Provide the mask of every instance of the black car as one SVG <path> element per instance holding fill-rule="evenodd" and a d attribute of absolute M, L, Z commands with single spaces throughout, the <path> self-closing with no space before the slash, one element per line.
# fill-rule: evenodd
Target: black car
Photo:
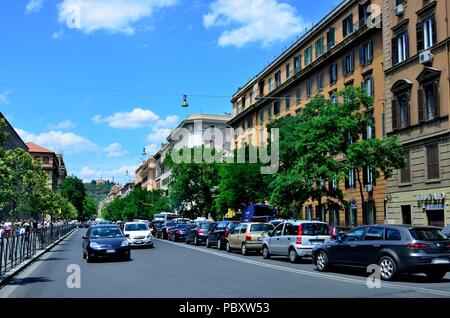
<path fill-rule="evenodd" d="M 351 230 L 352 227 L 348 226 L 332 226 L 330 230 L 330 234 L 333 240 L 339 237 L 344 235 L 346 233 Z"/>
<path fill-rule="evenodd" d="M 185 241 L 186 239 L 187 232 L 191 225 L 189 224 L 180 224 L 180 223 L 175 226 L 176 227 L 171 228 L 170 232 L 169 233 L 168 240 L 170 240 L 174 242 L 179 241 Z"/>
<path fill-rule="evenodd" d="M 450 240 L 441 232 L 440 228 L 428 226 L 394 225 L 373 225 L 356 227 L 334 241 L 318 245 L 313 249 L 313 261 L 319 271 L 325 271 L 335 265 L 366 268 L 372 264 L 379 264 L 381 277 L 385 280 L 393 280 L 398 274 L 405 273 L 411 274 L 424 273 L 432 280 L 442 279 L 450 269 Z"/>
<path fill-rule="evenodd" d="M 169 221 L 171 222 L 165 222 L 158 228 L 157 229 L 157 233 L 156 237 L 159 238 L 164 239 L 168 239 L 168 236 L 170 232 L 171 228 L 172 228 L 179 224 L 173 222 Z"/>
<path fill-rule="evenodd" d="M 235 221 L 220 221 L 215 224 L 212 228 L 208 235 L 206 242 L 206 246 L 208 247 L 216 246 L 220 250 L 225 248 L 227 241 L 228 236 L 230 232 L 234 229 L 239 222 Z"/>
<path fill-rule="evenodd" d="M 442 229 L 442 231 L 448 238 L 450 238 L 450 225 L 447 226 Z"/>
<path fill-rule="evenodd" d="M 87 232 L 83 238 L 82 248 L 83 246 L 83 257 L 88 262 L 94 261 L 95 259 L 109 257 L 117 257 L 126 260 L 130 260 L 131 256 L 130 247 L 126 237 L 118 225 L 102 224 L 100 225 L 91 225 Z"/>
<path fill-rule="evenodd" d="M 160 228 L 164 223 L 164 221 L 162 220 L 158 220 L 150 222 L 150 228 L 153 236 L 157 237 L 157 232 L 158 228 Z"/>
<path fill-rule="evenodd" d="M 186 240 L 186 244 L 190 244 L 192 242 L 196 245 L 198 245 L 204 242 L 206 242 L 210 229 L 211 230 L 215 223 L 213 222 L 204 221 L 200 222 L 196 222 L 192 224 L 187 233 Z"/>

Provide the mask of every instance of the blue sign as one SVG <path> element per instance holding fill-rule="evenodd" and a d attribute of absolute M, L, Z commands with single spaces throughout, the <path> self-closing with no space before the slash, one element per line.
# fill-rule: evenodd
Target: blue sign
<path fill-rule="evenodd" d="M 350 203 L 352 208 L 356 208 L 356 204 L 357 204 L 356 200 L 353 198 Z"/>

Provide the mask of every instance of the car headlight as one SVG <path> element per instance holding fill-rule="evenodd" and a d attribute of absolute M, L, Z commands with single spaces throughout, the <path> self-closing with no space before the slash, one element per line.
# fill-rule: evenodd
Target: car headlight
<path fill-rule="evenodd" d="M 148 234 L 146 238 L 149 239 L 153 238 L 152 237 L 152 234 L 150 234 L 152 233 Z"/>
<path fill-rule="evenodd" d="M 130 245 L 129 244 L 127 240 L 125 240 L 121 243 L 121 247 L 125 247 Z"/>
<path fill-rule="evenodd" d="M 95 242 L 91 242 L 90 244 L 90 248 L 95 248 L 93 249 L 100 248 L 100 245 L 99 244 Z"/>

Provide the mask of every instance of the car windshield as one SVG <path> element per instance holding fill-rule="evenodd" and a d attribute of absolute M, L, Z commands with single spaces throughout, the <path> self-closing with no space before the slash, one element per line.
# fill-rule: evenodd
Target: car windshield
<path fill-rule="evenodd" d="M 94 238 L 110 238 L 123 237 L 123 233 L 121 231 L 118 227 L 96 227 L 98 228 L 93 228 L 92 231 L 91 237 Z"/>
<path fill-rule="evenodd" d="M 172 222 L 171 223 L 167 223 L 166 222 L 165 227 L 172 227 L 177 225 L 177 224 Z"/>
<path fill-rule="evenodd" d="M 130 224 L 126 224 L 124 230 L 127 231 L 147 231 L 149 229 L 147 224 L 145 223 L 134 223 Z"/>
<path fill-rule="evenodd" d="M 213 228 L 211 227 L 215 224 L 213 223 L 201 223 L 199 227 L 201 228 L 199 229 L 208 229 Z"/>
<path fill-rule="evenodd" d="M 447 238 L 439 229 L 421 228 L 414 228 L 409 230 L 412 236 L 415 240 L 428 241 L 434 241 L 447 240 Z"/>
<path fill-rule="evenodd" d="M 175 228 L 180 229 L 185 229 L 189 227 L 189 224 L 180 224 Z"/>
<path fill-rule="evenodd" d="M 271 224 L 252 224 L 250 228 L 250 232 L 261 232 L 270 231 L 274 229 L 273 225 Z"/>
<path fill-rule="evenodd" d="M 305 235 L 328 235 L 328 228 L 326 224 L 320 223 L 306 223 L 302 224 L 302 234 Z"/>

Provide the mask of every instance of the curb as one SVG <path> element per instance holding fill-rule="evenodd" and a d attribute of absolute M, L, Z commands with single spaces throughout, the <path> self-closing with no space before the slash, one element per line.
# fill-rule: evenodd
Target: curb
<path fill-rule="evenodd" d="M 0 288 L 2 287 L 11 281 L 13 277 L 14 277 L 24 270 L 33 263 L 44 254 L 51 250 L 51 249 L 65 239 L 70 235 L 77 229 L 75 228 L 68 233 L 56 241 L 37 253 L 29 259 L 23 262 L 16 267 L 17 268 L 12 269 L 0 278 Z"/>

